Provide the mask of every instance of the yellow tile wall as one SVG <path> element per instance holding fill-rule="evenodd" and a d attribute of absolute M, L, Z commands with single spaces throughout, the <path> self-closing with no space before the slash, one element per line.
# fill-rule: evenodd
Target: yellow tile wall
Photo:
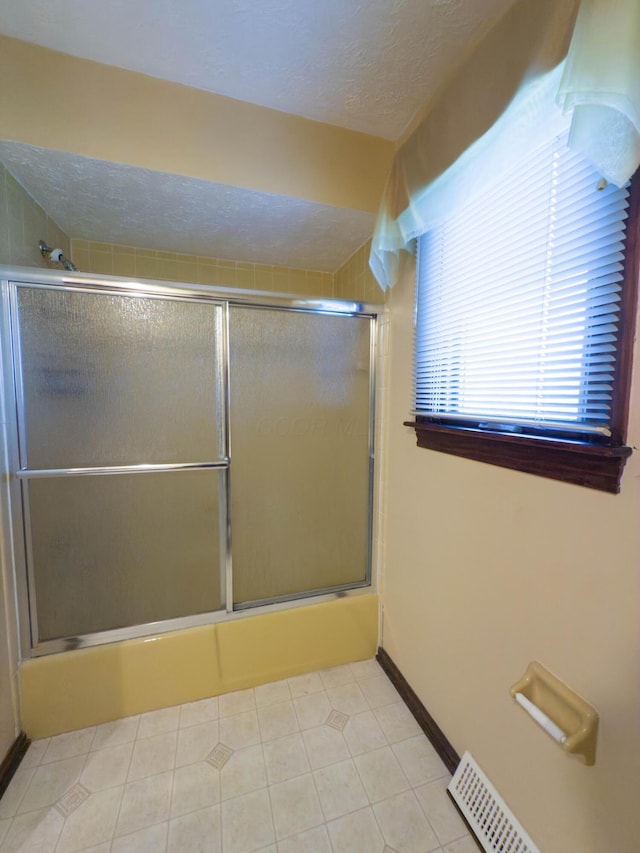
<path fill-rule="evenodd" d="M 241 262 L 227 259 L 157 251 L 116 244 L 100 243 L 79 239 L 72 239 L 71 244 L 72 259 L 81 271 L 92 273 L 186 282 L 227 287 L 291 293 L 300 295 L 334 297 L 335 276 L 331 273 L 294 268 Z"/>
<path fill-rule="evenodd" d="M 56 269 L 61 268 L 56 264 L 51 264 L 42 257 L 38 247 L 39 240 L 43 240 L 52 248 L 60 248 L 66 256 L 70 257 L 70 241 L 68 236 L 15 179 L 7 169 L 0 162 L 0 264 L 42 267 Z"/>
<path fill-rule="evenodd" d="M 335 294 L 336 298 L 378 303 L 385 302 L 385 294 L 379 286 L 372 273 L 368 263 L 371 246 L 371 239 L 369 239 L 338 269 L 335 275 Z"/>

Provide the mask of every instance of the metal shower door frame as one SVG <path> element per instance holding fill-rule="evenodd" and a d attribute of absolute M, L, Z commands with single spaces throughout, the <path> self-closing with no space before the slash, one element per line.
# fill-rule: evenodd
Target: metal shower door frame
<path fill-rule="evenodd" d="M 256 309 L 267 311 L 286 311 L 292 313 L 304 313 L 361 317 L 369 320 L 368 421 L 367 449 L 368 459 L 367 549 L 365 557 L 366 569 L 363 581 L 355 581 L 270 597 L 240 602 L 232 602 L 231 612 L 235 614 L 243 612 L 258 612 L 263 608 L 275 605 L 285 605 L 312 598 L 316 599 L 328 593 L 338 596 L 347 594 L 352 591 L 370 587 L 372 583 L 373 555 L 373 526 L 375 471 L 375 430 L 378 326 L 377 321 L 377 314 L 372 314 L 367 311 L 332 311 L 325 308 L 311 309 L 305 306 L 265 304 L 248 299 L 241 302 L 230 300 L 228 306 Z M 231 398 L 227 413 L 230 431 L 230 414 L 233 403 Z M 228 383 L 230 386 L 230 358 L 227 362 L 229 373 Z M 229 442 L 228 447 L 231 455 L 231 437 L 229 432 Z"/>
<path fill-rule="evenodd" d="M 9 282 L 9 319 L 11 331 L 12 368 L 16 419 L 16 457 L 12 470 L 21 487 L 21 503 L 28 606 L 29 644 L 33 656 L 109 641 L 115 632 L 127 638 L 139 635 L 136 626 L 94 632 L 89 635 L 41 641 L 39 635 L 37 601 L 32 544 L 29 484 L 34 479 L 94 476 L 143 475 L 149 473 L 167 474 L 185 471 L 227 471 L 229 466 L 227 450 L 227 431 L 224 427 L 225 397 L 224 379 L 225 375 L 224 362 L 227 350 L 223 319 L 224 304 L 221 300 L 204 298 L 200 295 L 180 295 L 160 294 L 138 290 L 129 293 L 111 290 L 108 286 L 102 288 L 58 286 L 31 281 Z M 219 459 L 194 463 L 138 464 L 45 469 L 30 469 L 28 465 L 26 436 L 27 430 L 22 367 L 22 347 L 18 303 L 18 291 L 22 288 L 104 295 L 115 295 L 127 298 L 141 298 L 175 302 L 196 302 L 208 305 L 216 312 L 214 321 L 218 334 L 211 351 L 212 357 L 217 355 L 216 395 L 221 402 L 220 412 L 216 413 L 214 427 L 218 436 Z M 171 625 L 167 629 L 206 623 L 208 614 L 196 614 L 158 622 L 146 623 L 144 633 L 148 635 L 150 626 Z M 217 483 L 221 516 L 226 514 L 226 479 L 224 475 Z M 227 545 L 226 537 L 220 536 L 220 578 L 224 582 Z M 224 609 L 229 606 L 226 590 L 223 590 Z M 214 520 L 220 531 L 226 529 L 220 525 L 220 518 Z M 88 637 L 94 638 L 95 642 L 87 643 Z"/>
<path fill-rule="evenodd" d="M 70 275 L 55 271 L 4 268 L 0 270 L 1 287 L 2 375 L 5 390 L 4 465 L 9 500 L 2 502 L 3 527 L 9 544 L 4 546 L 14 570 L 20 641 L 23 659 L 80 648 L 142 637 L 290 608 L 314 602 L 329 601 L 341 596 L 362 594 L 372 587 L 372 557 L 376 363 L 378 305 L 330 299 L 314 299 L 243 292 L 222 288 L 150 281 L 127 281 L 108 276 Z M 330 314 L 366 317 L 370 322 L 369 408 L 369 489 L 367 563 L 365 581 L 259 601 L 248 610 L 233 604 L 231 488 L 232 471 L 230 435 L 229 310 L 231 305 L 317 314 Z M 26 428 L 22 375 L 17 295 L 19 287 L 150 298 L 183 302 L 200 302 L 217 306 L 221 313 L 220 333 L 217 342 L 221 407 L 219 428 L 222 439 L 223 458 L 214 462 L 174 464 L 151 464 L 68 469 L 30 469 L 23 466 Z M 37 610 L 31 541 L 28 482 L 35 478 L 69 476 L 115 476 L 128 473 L 139 474 L 185 470 L 216 470 L 220 471 L 219 486 L 220 577 L 224 589 L 224 607 L 215 611 L 40 642 L 37 633 Z"/>

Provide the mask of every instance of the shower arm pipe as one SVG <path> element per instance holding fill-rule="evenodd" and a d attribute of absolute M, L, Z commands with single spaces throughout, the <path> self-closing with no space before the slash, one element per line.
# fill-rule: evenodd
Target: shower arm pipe
<path fill-rule="evenodd" d="M 163 464 L 147 464 L 112 466 L 68 468 L 48 469 L 21 469 L 16 472 L 16 476 L 21 479 L 107 475 L 149 473 L 225 469 L 229 467 L 229 458 L 215 462 Z"/>
<path fill-rule="evenodd" d="M 57 248 L 50 248 L 43 240 L 39 240 L 39 249 L 43 257 L 44 257 L 55 263 L 59 263 L 68 271 L 72 272 L 77 271 L 76 265 L 64 255 L 61 249 Z"/>

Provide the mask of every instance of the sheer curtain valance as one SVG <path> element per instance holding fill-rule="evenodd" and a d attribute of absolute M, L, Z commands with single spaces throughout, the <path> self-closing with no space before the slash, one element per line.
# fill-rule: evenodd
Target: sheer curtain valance
<path fill-rule="evenodd" d="M 607 181 L 621 187 L 634 173 L 640 162 L 640 2 L 636 0 L 582 0 L 558 94 L 558 102 L 565 111 L 573 111 L 569 145 L 585 154 Z"/>
<path fill-rule="evenodd" d="M 640 0 L 582 0 L 567 55 L 567 40 L 578 3 L 557 4 L 556 0 L 520 0 L 487 36 L 417 129 L 396 154 L 380 207 L 370 254 L 370 267 L 383 290 L 393 285 L 397 279 L 400 254 L 414 237 L 430 229 L 457 200 L 478 193 L 509 169 L 515 153 L 520 159 L 542 141 L 570 126 L 570 145 L 584 153 L 607 180 L 620 186 L 630 178 L 640 162 Z"/>

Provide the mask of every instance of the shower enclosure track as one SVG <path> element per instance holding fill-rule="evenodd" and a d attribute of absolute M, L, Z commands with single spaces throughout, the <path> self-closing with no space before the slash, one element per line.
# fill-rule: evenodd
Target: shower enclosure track
<path fill-rule="evenodd" d="M 21 469 L 15 473 L 17 477 L 22 478 L 75 477 L 73 476 L 147 473 L 162 472 L 176 472 L 188 470 L 200 470 L 223 469 L 229 467 L 229 458 L 216 462 L 164 464 L 141 464 L 118 466 L 88 467 L 51 469 Z"/>

